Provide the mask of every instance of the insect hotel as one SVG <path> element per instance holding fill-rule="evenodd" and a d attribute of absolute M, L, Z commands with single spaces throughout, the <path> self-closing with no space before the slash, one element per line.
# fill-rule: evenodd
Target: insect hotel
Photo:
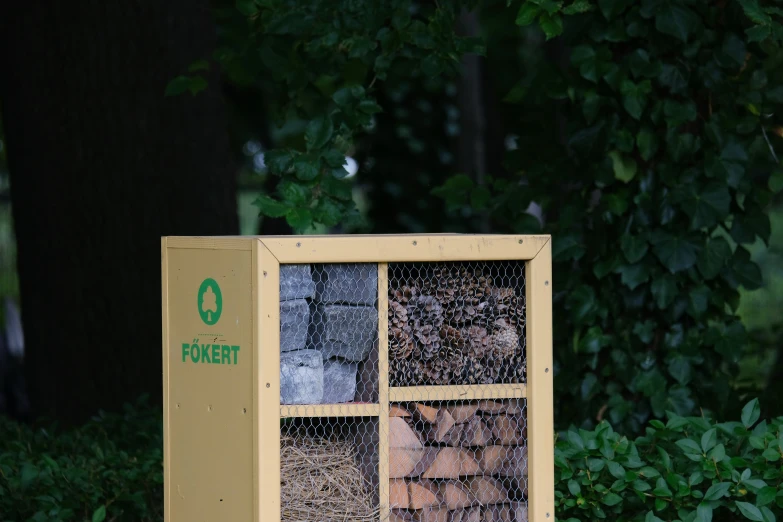
<path fill-rule="evenodd" d="M 403 235 L 399 236 L 187 237 L 162 238 L 162 283 L 165 517 L 166 522 L 388 521 L 445 522 L 545 522 L 554 520 L 554 449 L 552 401 L 552 318 L 551 244 L 548 236 Z"/>

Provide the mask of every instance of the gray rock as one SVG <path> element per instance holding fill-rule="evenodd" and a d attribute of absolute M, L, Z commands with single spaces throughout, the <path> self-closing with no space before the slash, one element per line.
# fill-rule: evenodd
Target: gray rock
<path fill-rule="evenodd" d="M 312 298 L 315 293 L 315 283 L 312 277 L 310 264 L 284 264 L 280 266 L 280 301 L 296 299 Z"/>
<path fill-rule="evenodd" d="M 377 264 L 367 263 L 359 264 L 326 264 L 316 270 L 314 277 L 316 281 L 316 300 L 325 303 L 342 303 L 374 305 L 377 299 Z"/>
<path fill-rule="evenodd" d="M 307 301 L 303 299 L 298 300 L 284 301 L 280 302 L 280 323 L 281 327 L 280 336 L 280 348 L 281 352 L 302 349 L 306 346 L 309 321 L 310 311 Z"/>
<path fill-rule="evenodd" d="M 377 341 L 377 327 L 378 311 L 372 306 L 319 305 L 313 318 L 313 345 L 321 351 L 324 359 L 339 357 L 356 362 L 364 360 Z"/>
<path fill-rule="evenodd" d="M 336 359 L 331 359 L 324 362 L 323 385 L 323 403 L 330 404 L 353 402 L 356 394 L 357 376 L 357 363 L 344 361 Z"/>
<path fill-rule="evenodd" d="M 324 393 L 324 369 L 323 362 L 320 352 L 313 350 L 300 350 L 285 353 L 280 355 L 280 396 L 281 404 L 318 404 L 322 402 Z"/>

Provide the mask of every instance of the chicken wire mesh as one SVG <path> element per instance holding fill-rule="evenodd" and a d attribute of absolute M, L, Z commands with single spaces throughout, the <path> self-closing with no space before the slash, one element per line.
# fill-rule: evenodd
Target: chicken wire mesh
<path fill-rule="evenodd" d="M 526 379 L 525 332 L 525 291 L 524 262 L 505 261 L 499 262 L 425 263 L 395 263 L 388 266 L 389 286 L 388 332 L 389 346 L 389 379 L 392 386 L 524 383 Z"/>
<path fill-rule="evenodd" d="M 528 493 L 526 399 L 501 400 L 427 401 L 391 404 L 389 423 L 389 503 L 392 521 L 474 522 L 527 521 L 527 501 Z"/>
<path fill-rule="evenodd" d="M 378 347 L 378 264 L 298 264 L 280 266 L 280 400 L 283 411 L 281 425 L 281 521 L 379 521 L 379 418 L 352 416 L 349 405 L 379 403 Z"/>

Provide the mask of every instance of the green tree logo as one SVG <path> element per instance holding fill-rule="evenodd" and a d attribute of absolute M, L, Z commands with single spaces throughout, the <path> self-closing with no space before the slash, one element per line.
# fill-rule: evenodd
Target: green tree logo
<path fill-rule="evenodd" d="M 215 280 L 211 278 L 207 278 L 201 284 L 198 293 L 198 312 L 203 322 L 208 325 L 213 325 L 217 323 L 222 313 L 222 294 L 219 286 Z"/>

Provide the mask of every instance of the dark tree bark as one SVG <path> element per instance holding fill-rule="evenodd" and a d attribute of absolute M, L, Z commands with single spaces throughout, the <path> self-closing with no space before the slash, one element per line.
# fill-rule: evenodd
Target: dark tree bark
<path fill-rule="evenodd" d="M 163 97 L 166 84 L 196 60 L 209 58 L 216 36 L 206 0 L 133 0 L 128 2 L 74 1 L 7 2 L 0 7 L 0 18 L 7 24 L 0 33 L 3 70 L 0 77 L 0 100 L 7 143 L 14 220 L 18 246 L 18 261 L 29 387 L 34 413 L 53 417 L 66 424 L 82 421 L 98 409 L 113 409 L 147 391 L 155 399 L 161 396 L 160 235 L 221 235 L 237 233 L 236 182 L 228 147 L 224 109 L 216 73 L 208 73 L 209 89 L 194 96 Z"/>

